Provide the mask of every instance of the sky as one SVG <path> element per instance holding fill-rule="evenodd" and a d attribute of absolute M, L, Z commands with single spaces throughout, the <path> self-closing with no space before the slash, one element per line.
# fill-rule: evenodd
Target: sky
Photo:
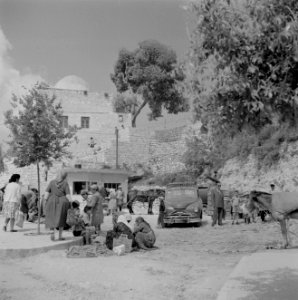
<path fill-rule="evenodd" d="M 187 12 L 181 8 L 187 2 L 184 0 L 0 0 L 0 85 L 1 109 L 8 107 L 11 91 L 18 93 L 21 85 L 29 86 L 37 81 L 43 80 L 53 86 L 61 79 L 68 75 L 77 75 L 87 82 L 91 91 L 115 93 L 116 91 L 110 77 L 120 49 L 125 48 L 131 50 L 137 48 L 139 42 L 148 39 L 155 39 L 169 46 L 176 51 L 179 60 L 183 60 L 189 46 L 187 31 Z M 178 119 L 183 121 L 183 115 L 175 119 L 171 118 L 176 123 Z M 144 114 L 140 118 L 145 119 Z M 160 123 L 165 124 L 164 120 Z"/>

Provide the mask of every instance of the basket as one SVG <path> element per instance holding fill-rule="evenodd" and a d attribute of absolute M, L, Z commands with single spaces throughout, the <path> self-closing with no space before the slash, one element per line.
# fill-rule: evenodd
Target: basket
<path fill-rule="evenodd" d="M 113 241 L 113 248 L 118 246 L 120 245 L 124 245 L 125 247 L 125 253 L 130 253 L 132 250 L 132 239 L 128 239 L 127 235 L 123 234 L 121 234 L 118 238 L 114 238 Z"/>

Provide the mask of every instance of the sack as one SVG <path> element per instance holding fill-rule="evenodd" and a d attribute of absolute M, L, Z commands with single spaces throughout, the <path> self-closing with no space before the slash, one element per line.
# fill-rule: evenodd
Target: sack
<path fill-rule="evenodd" d="M 114 238 L 113 241 L 113 250 L 116 247 L 120 245 L 124 245 L 125 247 L 125 253 L 130 253 L 132 250 L 132 239 L 128 239 L 127 235 L 123 234 L 122 234 L 118 237 L 120 238 Z"/>
<path fill-rule="evenodd" d="M 25 219 L 26 213 L 25 215 L 22 211 L 18 211 L 16 224 L 15 225 L 21 228 L 23 228 L 23 226 Z"/>

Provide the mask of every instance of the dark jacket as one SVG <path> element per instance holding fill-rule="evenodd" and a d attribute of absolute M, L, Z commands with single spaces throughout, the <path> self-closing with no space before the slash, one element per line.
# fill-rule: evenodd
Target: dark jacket
<path fill-rule="evenodd" d="M 210 197 L 211 205 L 215 208 L 224 208 L 224 197 L 222 191 L 216 186 L 214 186 L 210 188 Z"/>

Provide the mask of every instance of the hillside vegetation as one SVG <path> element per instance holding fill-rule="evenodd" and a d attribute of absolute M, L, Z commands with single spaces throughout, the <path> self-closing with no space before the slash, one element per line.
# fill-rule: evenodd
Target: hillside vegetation
<path fill-rule="evenodd" d="M 202 174 L 206 169 L 217 169 L 223 166 L 227 160 L 236 157 L 244 162 L 252 154 L 258 162 L 258 168 L 269 167 L 277 164 L 287 152 L 288 143 L 298 140 L 297 126 L 298 82 L 298 2 L 294 0 L 200 0 L 192 2 L 189 6 L 189 10 L 193 19 L 191 31 L 189 56 L 185 68 L 189 92 L 193 98 L 195 118 L 203 124 L 201 128 L 202 138 L 195 135 L 187 140 L 188 149 L 185 155 L 185 162 L 188 168 L 198 175 Z"/>

